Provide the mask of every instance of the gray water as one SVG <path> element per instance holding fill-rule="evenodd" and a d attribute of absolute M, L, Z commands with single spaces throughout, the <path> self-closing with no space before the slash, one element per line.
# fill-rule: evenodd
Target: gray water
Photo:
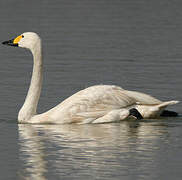
<path fill-rule="evenodd" d="M 44 82 L 38 112 L 44 112 L 79 90 L 95 84 L 114 84 L 130 90 L 135 90 L 148 93 L 162 100 L 182 100 L 182 82 L 181 78 L 182 52 L 182 1 L 156 0 L 151 1 L 141 0 L 52 0 L 44 0 L 40 1 L 34 0 L 29 1 L 19 0 L 0 1 L 0 41 L 8 40 L 26 31 L 35 31 L 42 37 L 44 53 Z M 126 122 L 109 124 L 93 125 L 17 125 L 17 114 L 24 101 L 31 77 L 32 59 L 30 52 L 20 48 L 7 47 L 0 45 L 0 163 L 0 179 L 78 179 L 120 179 L 124 180 L 147 179 L 182 179 L 182 173 L 182 117 L 151 120 L 143 120 L 139 122 Z M 168 108 L 182 114 L 181 104 Z"/>

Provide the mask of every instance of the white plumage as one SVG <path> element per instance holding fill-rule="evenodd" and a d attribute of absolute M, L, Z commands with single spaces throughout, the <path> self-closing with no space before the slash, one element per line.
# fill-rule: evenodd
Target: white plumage
<path fill-rule="evenodd" d="M 2 43 L 8 45 L 17 46 L 30 49 L 33 55 L 34 64 L 31 82 L 27 96 L 24 104 L 19 112 L 18 119 L 19 123 L 53 123 L 57 124 L 72 123 L 99 123 L 114 122 L 124 120 L 130 116 L 129 109 L 136 108 L 144 118 L 154 118 L 158 117 L 165 107 L 169 105 L 177 103 L 178 101 L 161 102 L 161 101 L 149 95 L 143 93 L 132 91 L 128 91 L 121 88 L 117 86 L 109 85 L 99 85 L 90 87 L 80 91 L 71 96 L 55 107 L 46 112 L 42 114 L 37 115 L 36 111 L 38 102 L 40 95 L 42 83 L 42 74 L 43 69 L 42 58 L 42 53 L 41 40 L 37 34 L 32 32 L 26 32 L 14 39 Z"/>

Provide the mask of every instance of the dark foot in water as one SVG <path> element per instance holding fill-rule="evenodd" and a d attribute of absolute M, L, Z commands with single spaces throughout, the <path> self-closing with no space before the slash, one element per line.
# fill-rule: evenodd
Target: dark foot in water
<path fill-rule="evenodd" d="M 137 118 L 138 119 L 143 119 L 142 115 L 141 115 L 137 109 L 133 108 L 129 110 L 129 115 L 131 115 Z"/>
<path fill-rule="evenodd" d="M 162 117 L 177 117 L 178 115 L 178 113 L 173 111 L 164 110 L 160 115 Z"/>

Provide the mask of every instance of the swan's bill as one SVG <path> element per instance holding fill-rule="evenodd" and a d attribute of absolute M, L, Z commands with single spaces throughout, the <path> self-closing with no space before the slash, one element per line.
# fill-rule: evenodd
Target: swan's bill
<path fill-rule="evenodd" d="M 16 37 L 16 38 L 6 41 L 2 42 L 2 44 L 12 46 L 16 46 L 17 47 L 18 46 L 18 42 L 25 36 L 21 35 L 19 36 Z"/>
<path fill-rule="evenodd" d="M 2 42 L 3 45 L 6 45 L 18 47 L 18 43 L 14 43 L 14 39 L 13 39 L 6 41 Z"/>

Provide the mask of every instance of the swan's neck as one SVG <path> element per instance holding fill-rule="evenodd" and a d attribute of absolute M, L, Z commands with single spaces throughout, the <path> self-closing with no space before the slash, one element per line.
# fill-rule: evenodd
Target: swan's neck
<path fill-rule="evenodd" d="M 38 43 L 36 47 L 35 47 L 31 50 L 33 55 L 33 61 L 34 59 L 33 65 L 33 69 L 31 81 L 29 89 L 24 103 L 18 115 L 18 121 L 21 122 L 25 122 L 27 121 L 36 114 L 37 107 L 41 91 L 42 81 L 43 71 L 42 56 L 41 43 L 42 42 Z"/>

